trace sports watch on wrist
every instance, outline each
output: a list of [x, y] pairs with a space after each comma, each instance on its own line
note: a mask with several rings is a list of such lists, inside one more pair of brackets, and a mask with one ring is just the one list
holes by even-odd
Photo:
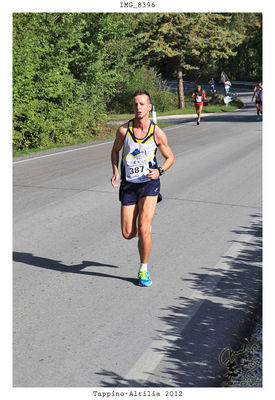
[[163, 175], [165, 171], [162, 167], [158, 167], [159, 172], [160, 176]]

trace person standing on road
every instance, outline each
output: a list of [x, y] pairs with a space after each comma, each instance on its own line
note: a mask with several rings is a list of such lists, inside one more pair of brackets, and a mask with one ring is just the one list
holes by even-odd
[[[111, 179], [111, 183], [114, 188], [118, 188], [119, 172], [119, 152], [123, 148], [121, 164], [121, 181], [119, 191], [119, 199], [121, 202], [121, 226], [122, 234], [125, 239], [139, 238], [138, 245], [140, 260], [140, 264], [138, 274], [138, 278], [140, 286], [151, 286], [152, 284], [148, 270], [148, 262], [152, 244], [151, 231], [151, 227], [157, 203], [162, 199], [160, 192], [160, 176], [164, 174], [166, 170], [172, 166], [174, 162], [174, 156], [172, 151], [168, 144], [167, 136], [156, 124], [149, 119], [149, 113], [152, 108], [150, 96], [148, 92], [140, 89], [135, 92], [133, 96], [133, 105], [135, 117], [131, 120], [119, 127], [117, 131], [111, 154], [111, 160], [113, 171], [113, 175]], [[158, 166], [156, 158], [157, 149], [159, 149], [165, 160], [161, 166]]]
[[201, 86], [199, 84], [195, 90], [194, 90], [192, 94], [192, 98], [194, 98], [194, 104], [196, 109], [197, 117], [198, 115], [197, 124], [198, 126], [200, 123], [200, 119], [203, 106], [203, 100], [207, 99], [206, 98], [205, 91], [203, 90], [201, 90]]

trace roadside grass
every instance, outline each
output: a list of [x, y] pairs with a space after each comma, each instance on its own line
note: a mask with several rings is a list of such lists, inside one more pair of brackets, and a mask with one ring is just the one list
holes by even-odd
[[235, 100], [227, 104], [219, 104], [217, 105], [213, 104], [209, 104], [209, 105], [204, 107], [203, 112], [204, 113], [215, 113], [232, 111], [243, 107], [243, 103], [239, 100]]
[[[69, 143], [61, 144], [53, 143], [47, 146], [41, 146], [36, 148], [17, 150], [13, 150], [13, 157], [23, 156], [29, 154], [57, 148], [67, 147], [69, 146], [86, 143], [91, 143], [99, 140], [103, 140], [115, 137], [117, 129], [120, 125], [120, 121], [126, 121], [133, 118], [135, 114], [110, 114], [107, 123], [103, 124], [101, 132], [95, 135], [87, 136], [85, 140], [72, 139]], [[226, 105], [224, 104], [222, 95], [215, 96], [207, 96], [207, 105], [204, 106], [202, 113], [213, 113], [226, 112], [241, 108], [243, 107], [243, 103], [237, 99]], [[157, 116], [180, 115], [196, 113], [195, 112], [193, 100], [186, 96], [184, 109], [174, 109], [163, 112], [157, 112]], [[158, 122], [158, 127], [163, 128], [173, 124]], [[113, 124], [110, 124], [111, 120]], [[152, 115], [150, 115], [151, 119]]]
[[57, 148], [67, 147], [79, 144], [88, 143], [92, 143], [99, 140], [102, 140], [111, 138], [115, 136], [117, 128], [119, 124], [117, 126], [115, 125], [104, 124], [102, 127], [102, 131], [96, 135], [92, 134], [84, 139], [83, 140], [75, 139], [71, 139], [69, 143], [61, 143], [63, 144], [53, 143], [52, 144], [45, 146], [41, 146], [34, 148], [18, 150], [13, 150], [13, 157], [17, 157], [26, 155], [34, 153], [48, 150], [52, 149]]

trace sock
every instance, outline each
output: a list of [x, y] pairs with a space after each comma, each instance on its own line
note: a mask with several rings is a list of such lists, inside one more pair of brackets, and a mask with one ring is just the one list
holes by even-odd
[[[147, 268], [148, 264], [146, 264], [140, 263], [139, 272], [143, 270], [143, 271], [147, 271]], [[152, 226], [150, 226], [150, 233], [152, 230]], [[138, 239], [138, 243], [139, 245], [139, 241]]]
[[139, 273], [141, 271], [147, 271], [147, 265], [149, 264], [146, 264], [140, 263]]

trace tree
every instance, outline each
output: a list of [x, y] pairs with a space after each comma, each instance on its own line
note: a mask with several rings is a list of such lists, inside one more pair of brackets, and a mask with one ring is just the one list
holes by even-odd
[[142, 56], [142, 60], [152, 65], [157, 61], [167, 58], [171, 58], [171, 63], [177, 72], [178, 86], [178, 104], [179, 108], [184, 108], [184, 103], [183, 71], [198, 70], [210, 60], [217, 60], [223, 58], [227, 58], [235, 54], [234, 50], [243, 39], [243, 35], [232, 28], [230, 24], [231, 20], [231, 16], [212, 13], [179, 13], [175, 14], [167, 13], [162, 14], [144, 14], [139, 17], [139, 23], [137, 27], [137, 48]]
[[232, 15], [231, 24], [233, 28], [243, 35], [244, 39], [238, 46], [236, 49], [236, 54], [230, 57], [224, 61], [222, 66], [220, 62], [220, 69], [225, 69], [230, 71], [231, 79], [242, 80], [262, 80], [262, 13], [236, 13]]

